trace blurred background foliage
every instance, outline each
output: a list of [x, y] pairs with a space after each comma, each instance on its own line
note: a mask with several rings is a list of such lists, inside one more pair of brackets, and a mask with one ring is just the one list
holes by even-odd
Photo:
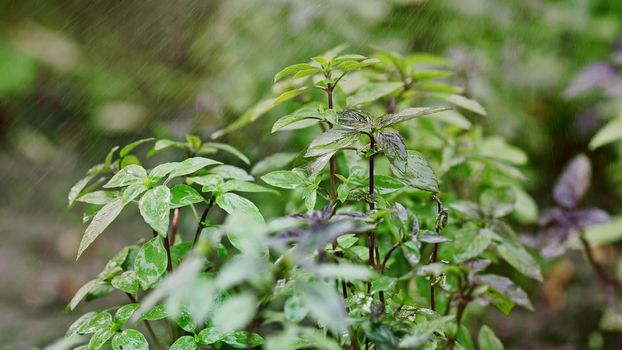
[[[103, 264], [102, 257], [125, 242], [117, 242], [119, 236], [104, 238], [85, 259], [86, 265], [76, 265], [72, 259], [81, 233], [80, 218], [65, 210], [67, 190], [90, 165], [100, 160], [112, 146], [145, 136], [181, 138], [188, 132], [207, 137], [236, 119], [271, 90], [273, 75], [283, 66], [303, 61], [341, 43], [350, 43], [352, 52], [368, 53], [371, 44], [400, 52], [433, 52], [453, 61], [468, 95], [483, 103], [489, 116], [472, 118], [490, 135], [499, 135], [527, 151], [530, 161], [523, 171], [528, 175], [527, 187], [542, 209], [551, 203], [550, 189], [564, 164], [577, 153], [586, 152], [594, 164], [594, 179], [588, 202], [619, 214], [622, 192], [622, 144], [616, 143], [589, 152], [588, 141], [607, 120], [617, 117], [622, 109], [622, 85], [619, 70], [622, 63], [622, 2], [607, 0], [467, 0], [460, 1], [440, 0], [229, 0], [131, 1], [105, 0], [0, 0], [0, 180], [0, 222], [0, 279], [5, 286], [0, 291], [0, 350], [41, 346], [64, 330], [71, 320], [60, 312], [77, 287]], [[601, 315], [602, 296], [582, 256], [577, 254], [546, 264], [546, 282], [541, 286], [531, 285], [536, 313], [523, 312], [507, 320], [497, 314], [496, 331], [509, 348], [583, 349], [620, 348], [616, 334], [599, 332], [597, 325]], [[273, 152], [300, 149], [308, 137], [286, 133], [270, 136], [270, 128], [279, 113], [274, 112], [253, 124], [223, 137], [256, 161]], [[597, 258], [610, 266], [620, 266], [618, 246], [611, 245], [597, 249]], [[128, 220], [117, 226], [130, 240], [139, 224]], [[610, 68], [595, 73], [586, 69], [601, 62]]]

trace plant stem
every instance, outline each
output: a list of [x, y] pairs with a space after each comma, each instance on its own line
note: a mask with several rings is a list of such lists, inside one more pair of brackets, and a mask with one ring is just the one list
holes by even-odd
[[609, 303], [615, 307], [615, 302], [617, 291], [620, 287], [619, 282], [606, 271], [595, 259], [591, 248], [588, 241], [587, 241], [582, 233], [580, 235], [580, 239], [582, 243], [588, 260], [592, 268], [596, 273], [599, 280], [605, 289], [605, 293]]
[[209, 201], [207, 206], [203, 212], [198, 224], [193, 242], [193, 246], [195, 246], [200, 236], [201, 231], [203, 227], [203, 224], [210, 210], [213, 206], [215, 202], [215, 196], [212, 196]]
[[178, 227], [180, 219], [181, 208], [176, 208], [173, 213], [172, 225], [170, 239], [170, 245], [174, 245]]
[[[433, 200], [436, 201], [437, 207], [437, 223], [435, 229], [437, 234], [439, 234], [442, 228], [439, 224], [440, 216], [443, 210], [442, 202], [435, 194], [431, 196]], [[430, 303], [432, 311], [436, 311], [435, 294], [435, 288], [434, 281], [431, 281], [430, 288]], [[439, 243], [434, 243], [433, 252], [431, 258], [431, 263], [435, 263], [438, 258], [438, 253]]]
[[[435, 297], [435, 288], [434, 281], [431, 281], [430, 288], [430, 301], [431, 309], [436, 312]], [[437, 261], [438, 251], [438, 243], [434, 243], [433, 253], [431, 259], [431, 263], [435, 263]]]
[[[149, 321], [148, 320], [144, 320], [145, 327], [146, 327], [151, 337], [155, 343], [158, 349], [163, 349], [163, 347], [155, 333]], [[131, 294], [129, 293], [125, 293], [128, 297], [132, 303], [137, 303], [137, 299]]]
[[381, 265], [381, 271], [384, 272], [388, 260], [393, 253], [397, 248], [401, 246], [401, 242], [397, 242], [399, 243], [395, 243], [390, 249], [385, 256]]
[[[330, 197], [331, 201], [335, 201], [337, 197], [336, 190], [336, 175], [335, 177], [336, 171], [336, 154], [333, 154], [329, 160], [330, 182]], [[334, 86], [329, 84], [326, 89], [327, 97], [328, 109], [334, 109], [333, 96]], [[332, 124], [330, 127], [332, 128]]]
[[170, 274], [172, 272], [172, 268], [173, 268], [171, 255], [170, 250], [170, 244], [169, 239], [168, 237], [164, 237], [163, 242], [164, 240], [164, 246], [166, 251], [167, 257], [167, 270]]

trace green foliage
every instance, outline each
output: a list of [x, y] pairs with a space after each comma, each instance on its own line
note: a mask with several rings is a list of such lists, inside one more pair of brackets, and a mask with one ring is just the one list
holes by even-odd
[[[510, 277], [488, 273], [487, 267], [504, 261], [524, 275], [539, 281], [543, 278], [537, 261], [506, 222], [518, 205], [517, 190], [525, 197], [519, 165], [525, 162], [521, 151], [496, 138], [487, 138], [450, 104], [470, 113], [487, 114], [478, 103], [461, 95], [450, 79], [451, 71], [444, 59], [430, 55], [405, 56], [381, 50], [368, 57], [356, 54], [343, 54], [343, 45], [309, 61], [284, 68], [273, 79], [287, 86], [219, 133], [234, 131], [286, 101], [293, 112], [277, 120], [272, 132], [319, 126], [317, 134], [300, 153], [276, 154], [258, 164], [251, 173], [258, 174], [267, 185], [286, 190], [287, 216], [262, 216], [264, 201], [258, 200], [281, 192], [256, 183], [248, 170], [202, 156], [222, 150], [248, 165], [248, 158], [232, 147], [188, 136], [186, 142], [146, 139], [112, 151], [106, 160], [70, 191], [70, 205], [77, 201], [97, 206], [83, 238], [79, 255], [111, 224], [125, 206], [137, 203], [149, 240], [123, 249], [106, 267], [101, 274], [78, 291], [68, 308], [73, 309], [83, 300], [117, 291], [127, 294], [131, 303], [118, 307], [114, 317], [106, 311], [85, 314], [69, 328], [68, 337], [93, 333], [87, 348], [142, 349], [147, 346], [145, 337], [135, 328], [144, 321], [154, 345], [164, 344], [172, 349], [196, 349], [208, 345], [218, 348], [285, 348], [358, 349], [370, 344], [376, 349], [474, 348], [468, 321], [471, 303], [492, 304], [506, 315], [516, 306], [532, 309], [528, 296]], [[154, 143], [150, 155], [171, 147], [186, 151], [187, 158], [146, 169], [132, 152], [142, 143]], [[489, 328], [482, 327], [476, 340], [482, 349], [504, 348]], [[353, 74], [364, 81], [355, 88], [342, 88], [343, 78]], [[173, 332], [152, 333], [149, 322], [167, 323]], [[179, 215], [194, 215], [196, 227], [189, 230], [179, 222]], [[499, 145], [499, 152], [488, 151], [487, 144]], [[137, 162], [123, 163], [131, 155]], [[476, 181], [464, 181], [477, 173]]]

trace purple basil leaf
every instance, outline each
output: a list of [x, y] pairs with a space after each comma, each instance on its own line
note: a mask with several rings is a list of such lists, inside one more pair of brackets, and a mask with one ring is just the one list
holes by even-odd
[[404, 139], [396, 131], [388, 130], [384, 130], [376, 133], [376, 140], [379, 146], [384, 152], [387, 157], [392, 160], [398, 160], [406, 164], [408, 154], [405, 146]]
[[339, 120], [338, 118], [339, 125], [345, 128], [352, 129], [360, 131], [370, 130], [372, 126], [372, 117], [366, 112], [362, 110], [358, 109], [349, 109], [338, 112]]
[[570, 85], [564, 92], [564, 96], [567, 98], [573, 98], [584, 94], [598, 88], [607, 88], [612, 80], [616, 78], [616, 70], [611, 65], [604, 63], [596, 63], [586, 67], [579, 73], [575, 76]]
[[593, 207], [593, 208], [582, 209], [578, 210], [573, 213], [574, 217], [574, 221], [577, 226], [581, 228], [585, 228], [594, 225], [606, 223], [610, 221], [610, 217], [608, 213], [601, 209]]
[[541, 253], [543, 257], [547, 259], [551, 259], [559, 256], [565, 253], [568, 248], [570, 238], [577, 234], [575, 230], [568, 226], [556, 226], [548, 229], [543, 233], [545, 236], [543, 241], [544, 245], [541, 249]]
[[562, 224], [568, 221], [565, 214], [564, 210], [558, 207], [552, 207], [554, 208], [549, 208], [543, 211], [540, 216], [538, 222], [540, 227], [548, 227], [554, 225]]
[[586, 156], [581, 154], [575, 157], [565, 168], [562, 174], [558, 180], [553, 191], [553, 196], [556, 202], [563, 207], [569, 209], [575, 208], [579, 203], [587, 191], [589, 187], [591, 179], [591, 165], [589, 160]]

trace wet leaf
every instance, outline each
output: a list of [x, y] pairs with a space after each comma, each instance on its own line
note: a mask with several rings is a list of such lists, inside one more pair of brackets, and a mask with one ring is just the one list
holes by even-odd
[[208, 327], [204, 329], [198, 334], [198, 338], [201, 344], [207, 345], [215, 343], [222, 340], [227, 334], [223, 332], [222, 332], [215, 327]]
[[133, 304], [128, 304], [124, 305], [117, 310], [114, 316], [114, 322], [117, 326], [119, 329], [123, 327], [128, 320], [129, 320], [133, 313], [137, 310], [140, 305], [136, 303], [131, 303]]
[[176, 184], [170, 191], [170, 209], [178, 208], [201, 202], [205, 200], [203, 196], [196, 190], [192, 187], [188, 185], [184, 184]]
[[166, 237], [168, 231], [170, 216], [170, 211], [171, 193], [167, 186], [158, 186], [146, 192], [141, 198], [139, 202], [139, 208], [142, 216], [146, 223], [150, 225], [155, 231], [163, 237]]
[[116, 331], [112, 328], [106, 328], [98, 331], [92, 336], [87, 346], [87, 350], [97, 350], [101, 348], [110, 338], [112, 338]]
[[73, 310], [86, 295], [93, 290], [102, 285], [106, 283], [98, 279], [94, 279], [84, 284], [76, 293], [71, 300], [68, 306], [69, 310]]
[[250, 333], [250, 337], [246, 331], [236, 331], [231, 334], [226, 336], [222, 341], [227, 344], [233, 347], [238, 348], [251, 348], [256, 347], [264, 343], [264, 339], [259, 335], [255, 333]]
[[138, 331], [134, 329], [126, 329], [121, 332], [116, 334], [112, 340], [112, 348], [115, 350], [148, 350], [149, 346], [144, 336]]
[[138, 279], [134, 271], [126, 271], [121, 274], [114, 277], [111, 281], [112, 286], [126, 293], [135, 294], [137, 293], [139, 286]]
[[119, 197], [119, 192], [113, 191], [94, 191], [96, 192], [91, 192], [81, 196], [75, 200], [77, 201], [90, 204], [103, 205], [107, 204]]
[[121, 199], [115, 199], [104, 206], [96, 213], [88, 227], [86, 229], [78, 250], [77, 258], [79, 258], [86, 249], [116, 218], [120, 213], [124, 206], [124, 204]]
[[134, 260], [134, 266], [137, 277], [143, 290], [146, 290], [159, 280], [166, 270], [168, 262], [166, 252], [161, 237], [155, 237], [144, 244], [140, 249]]
[[124, 187], [133, 184], [139, 183], [143, 183], [144, 179], [147, 175], [146, 170], [142, 167], [138, 165], [130, 165], [118, 171], [103, 187], [106, 188]]
[[199, 349], [199, 345], [192, 336], [183, 336], [179, 338], [171, 345], [170, 350], [197, 350]]

